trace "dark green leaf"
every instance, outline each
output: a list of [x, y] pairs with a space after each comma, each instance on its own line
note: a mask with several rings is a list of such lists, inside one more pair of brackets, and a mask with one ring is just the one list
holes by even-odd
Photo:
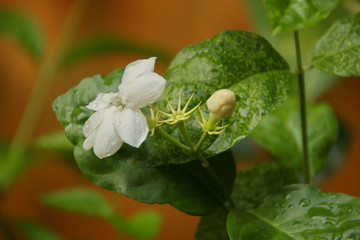
[[[103, 159], [99, 159], [90, 151], [83, 150], [82, 146], [75, 147], [75, 158], [81, 170], [92, 182], [101, 187], [112, 191], [121, 193], [138, 201], [152, 204], [155, 203], [168, 203], [182, 211], [194, 215], [207, 215], [217, 210], [221, 205], [213, 193], [207, 186], [205, 182], [204, 176], [207, 176], [205, 171], [198, 161], [180, 165], [171, 165], [153, 168], [142, 168], [137, 166], [133, 161], [136, 152], [132, 149], [128, 149], [111, 157]], [[225, 185], [230, 189], [234, 180], [235, 170], [234, 162], [230, 152], [225, 152], [210, 159], [210, 164]]]
[[226, 227], [226, 222], [229, 211], [222, 209], [210, 215], [202, 217], [197, 230], [195, 239], [198, 240], [229, 240], [229, 238]]
[[17, 224], [18, 226], [25, 235], [27, 238], [25, 239], [32, 240], [58, 240], [62, 239], [62, 238], [52, 231], [38, 224], [28, 221], [22, 221]]
[[334, 24], [320, 40], [313, 51], [313, 63], [315, 67], [323, 71], [342, 76], [360, 76], [360, 14], [356, 14], [356, 15], [342, 19], [334, 23]]
[[34, 148], [51, 150], [63, 153], [72, 153], [74, 148], [74, 147], [69, 141], [66, 137], [63, 131], [56, 131], [58, 132], [53, 132], [49, 134], [41, 136], [35, 140], [34, 144]]
[[[268, 115], [253, 133], [252, 137], [256, 142], [269, 151], [284, 165], [289, 167], [296, 168], [301, 167], [302, 161], [302, 151], [301, 128], [298, 99], [291, 99], [280, 108]], [[336, 140], [338, 128], [336, 118], [330, 106], [326, 104], [307, 104], [307, 111], [308, 134], [309, 146], [309, 152], [311, 173], [313, 177], [324, 165], [327, 159], [331, 146]]]
[[232, 198], [237, 208], [244, 211], [245, 210], [251, 209], [259, 205], [267, 195], [274, 192], [278, 190], [283, 186], [297, 182], [297, 180], [293, 170], [283, 167], [276, 163], [264, 163], [262, 164], [257, 164], [238, 171], [235, 182], [234, 189], [232, 194]]
[[104, 54], [125, 53], [134, 53], [149, 57], [153, 56], [157, 56], [158, 59], [166, 63], [170, 62], [170, 59], [168, 55], [162, 51], [149, 46], [134, 42], [123, 38], [111, 36], [100, 36], [83, 40], [69, 48], [64, 54], [62, 58], [62, 65], [66, 66], [70, 65], [82, 60], [90, 57]]
[[317, 23], [328, 16], [330, 12], [334, 10], [340, 1], [341, 0], [264, 0], [265, 6], [273, 26], [273, 32], [276, 33], [282, 30], [286, 30], [291, 31], [311, 26]]
[[66, 189], [44, 195], [42, 199], [44, 203], [48, 205], [59, 209], [73, 212], [101, 217], [106, 218], [113, 214], [113, 209], [104, 198], [103, 196], [96, 191], [84, 188], [75, 188], [71, 189]]
[[[268, 194], [275, 192], [281, 188], [282, 186], [296, 182], [295, 174], [292, 170], [284, 168], [275, 163], [265, 163], [248, 167], [237, 172], [237, 176], [232, 194], [232, 198], [238, 210], [242, 210], [243, 211], [251, 209], [258, 206]], [[217, 212], [208, 216], [202, 217], [197, 231], [196, 238], [198, 240], [227, 240], [229, 239], [226, 227], [226, 221], [229, 210], [222, 209]]]
[[286, 186], [278, 192], [271, 195], [266, 198], [261, 205], [254, 209], [245, 211], [237, 210], [232, 210], [228, 217], [227, 226], [231, 240], [244, 239], [264, 240], [279, 239], [283, 240], [302, 239], [358, 239], [360, 232], [360, 199], [343, 194], [337, 193], [328, 193], [307, 185], [298, 184], [294, 185]]
[[43, 54], [43, 44], [44, 46], [43, 37], [41, 31], [37, 23], [31, 18], [23, 13], [14, 10], [6, 9], [0, 9], [0, 34], [8, 36], [16, 40], [22, 44], [31, 54], [38, 58]]

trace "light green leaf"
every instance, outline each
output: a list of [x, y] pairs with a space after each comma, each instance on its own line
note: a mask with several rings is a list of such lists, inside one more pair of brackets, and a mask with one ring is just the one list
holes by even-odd
[[37, 58], [41, 57], [43, 53], [43, 48], [44, 42], [42, 33], [40, 28], [36, 22], [31, 18], [25, 14], [14, 10], [6, 9], [0, 9], [0, 34], [8, 36], [16, 40], [22, 44], [29, 52]]
[[43, 196], [42, 201], [45, 204], [61, 210], [71, 211], [72, 212], [90, 215], [100, 217], [106, 218], [110, 216], [114, 213], [112, 208], [104, 198], [101, 194], [93, 190], [84, 188], [73, 188], [71, 189], [65, 189], [50, 193]]
[[231, 240], [244, 239], [263, 240], [282, 239], [280, 240], [321, 239], [358, 239], [360, 232], [360, 199], [343, 194], [325, 192], [308, 185], [294, 185], [286, 186], [278, 192], [271, 195], [266, 198], [261, 205], [254, 209], [245, 211], [237, 210], [232, 210], [229, 215], [227, 221], [227, 227]]
[[64, 153], [70, 153], [72, 154], [74, 147], [69, 141], [66, 137], [63, 131], [57, 131], [38, 137], [35, 141], [33, 146], [36, 148], [41, 149], [53, 150], [54, 151]]
[[[266, 10], [262, 1], [246, 0], [247, 4], [251, 12], [250, 16], [256, 33], [266, 38], [279, 53], [287, 60], [291, 67], [291, 69], [296, 69], [296, 53], [294, 47], [294, 36], [292, 32], [279, 32], [275, 37], [271, 31], [271, 25], [269, 19], [268, 19]], [[337, 20], [349, 16], [349, 6], [348, 1], [342, 1], [336, 9], [325, 19], [312, 27], [303, 29], [300, 32], [300, 38], [303, 62], [304, 66], [311, 66], [312, 52], [314, 47], [319, 40], [333, 24]], [[341, 80], [338, 76], [321, 71], [316, 68], [312, 68], [311, 70], [306, 72], [306, 96], [310, 101], [318, 98]]]
[[170, 62], [170, 58], [164, 51], [132, 41], [128, 40], [124, 38], [112, 36], [98, 36], [85, 39], [75, 44], [66, 50], [63, 56], [61, 61], [63, 66], [68, 66], [87, 58], [94, 56], [105, 54], [124, 53], [134, 53], [149, 57], [157, 56], [158, 60], [162, 61], [166, 63]]
[[147, 210], [149, 211], [142, 211], [137, 213], [131, 217], [128, 221], [129, 226], [132, 230], [135, 236], [139, 239], [151, 239], [155, 237], [159, 232], [161, 228], [163, 221], [162, 217], [158, 212]]
[[312, 60], [315, 67], [323, 71], [341, 76], [360, 76], [360, 14], [356, 14], [356, 15], [339, 20], [335, 23], [319, 41], [313, 51], [313, 58]]
[[[252, 134], [252, 138], [260, 145], [272, 153], [281, 164], [289, 167], [301, 169], [302, 163], [302, 149], [301, 126], [298, 101], [297, 99], [291, 99], [280, 108], [268, 115]], [[337, 138], [338, 128], [336, 118], [330, 106], [326, 104], [307, 104], [307, 117], [308, 133], [309, 149], [310, 167], [312, 176], [319, 172], [326, 162], [330, 148]]]
[[328, 16], [337, 6], [340, 0], [264, 0], [264, 3], [273, 26], [273, 32], [276, 33], [282, 30], [286, 30], [291, 31], [311, 26], [317, 23]]
[[17, 223], [18, 226], [27, 238], [25, 239], [32, 240], [58, 240], [63, 239], [51, 230], [41, 225], [37, 224], [33, 222], [23, 220]]

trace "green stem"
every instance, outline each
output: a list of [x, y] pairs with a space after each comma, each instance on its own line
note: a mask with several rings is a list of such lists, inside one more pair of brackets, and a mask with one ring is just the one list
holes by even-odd
[[5, 187], [9, 184], [12, 178], [16, 176], [21, 169], [25, 162], [24, 158], [25, 152], [29, 145], [44, 105], [54, 77], [59, 67], [59, 56], [63, 49], [72, 37], [79, 24], [84, 12], [88, 0], [79, 0], [74, 2], [55, 41], [54, 46], [45, 56], [40, 66], [38, 76], [18, 127], [10, 145], [7, 158], [11, 160], [3, 164], [1, 172], [1, 181], [5, 183]]
[[170, 142], [177, 146], [178, 147], [186, 151], [191, 151], [193, 150], [189, 147], [183, 144], [174, 138], [169, 134], [160, 126], [156, 128], [157, 132]]
[[303, 150], [303, 155], [304, 173], [305, 183], [310, 184], [311, 184], [310, 162], [309, 155], [309, 148], [307, 130], [307, 123], [306, 104], [305, 85], [304, 72], [302, 66], [301, 52], [299, 35], [298, 31], [294, 31], [295, 46], [296, 50], [297, 68], [297, 72], [299, 88], [300, 111], [301, 121], [302, 142]]
[[187, 131], [184, 121], [180, 121], [178, 125], [180, 131], [186, 142], [193, 152], [194, 150], [195, 152], [195, 147]]
[[198, 152], [202, 145], [208, 134], [206, 131], [203, 131], [203, 133], [195, 148], [195, 151]]

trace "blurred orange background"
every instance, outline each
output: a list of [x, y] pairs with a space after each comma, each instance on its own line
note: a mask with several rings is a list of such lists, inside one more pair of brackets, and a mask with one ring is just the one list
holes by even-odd
[[[256, 32], [250, 20], [250, 13], [243, 0], [172, 0], [108, 0], [98, 1], [92, 0], [89, 4], [85, 15], [73, 41], [89, 36], [109, 33], [126, 37], [148, 45], [157, 46], [173, 56], [182, 48], [191, 43], [207, 39], [224, 30], [236, 29]], [[199, 218], [186, 215], [166, 205], [146, 205], [96, 187], [85, 178], [72, 166], [61, 158], [50, 153], [40, 155], [29, 167], [24, 174], [14, 183], [6, 196], [1, 196], [1, 215], [11, 217], [22, 217], [45, 225], [53, 229], [66, 239], [116, 239], [116, 231], [103, 220], [59, 211], [41, 205], [38, 200], [39, 196], [45, 192], [66, 187], [82, 185], [94, 188], [100, 191], [127, 216], [140, 209], [152, 208], [161, 211], [164, 216], [164, 225], [160, 234], [154, 239], [193, 240]], [[14, 134], [37, 76], [38, 63], [34, 62], [30, 55], [16, 43], [5, 37], [0, 37], [0, 86], [1, 90], [0, 103], [0, 136], [9, 142]], [[320, 184], [321, 189], [333, 192], [341, 192], [360, 197], [360, 176], [359, 172], [360, 140], [360, 126], [359, 122], [360, 108], [355, 105], [360, 102], [360, 83], [358, 78], [347, 78], [321, 98], [321, 101], [328, 101], [333, 107], [338, 116], [351, 130], [352, 143], [341, 169], [325, 182]], [[56, 97], [75, 85], [83, 78], [97, 74], [105, 74], [117, 68], [122, 67], [141, 56], [129, 54], [110, 54], [90, 58], [60, 72], [55, 78], [35, 133], [33, 137], [62, 128], [51, 108], [51, 103]], [[45, 33], [47, 48], [51, 47], [73, 0], [0, 0], [0, 6], [24, 11], [37, 20]], [[167, 67], [159, 62], [155, 70], [161, 74]]]

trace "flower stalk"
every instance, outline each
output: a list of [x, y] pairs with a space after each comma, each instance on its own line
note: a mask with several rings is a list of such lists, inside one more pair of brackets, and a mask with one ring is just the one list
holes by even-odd
[[297, 64], [297, 71], [299, 91], [300, 110], [301, 126], [302, 141], [303, 151], [303, 159], [304, 173], [305, 183], [311, 184], [310, 159], [309, 158], [309, 147], [307, 129], [307, 122], [306, 103], [305, 82], [304, 75], [304, 71], [302, 65], [302, 61], [300, 43], [299, 34], [297, 30], [294, 33], [295, 44]]

